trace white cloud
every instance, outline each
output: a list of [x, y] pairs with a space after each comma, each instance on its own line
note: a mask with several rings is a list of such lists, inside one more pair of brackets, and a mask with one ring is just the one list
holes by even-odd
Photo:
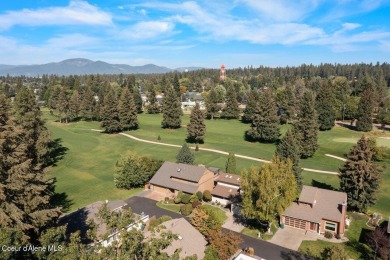
[[112, 19], [110, 14], [100, 10], [87, 2], [81, 1], [71, 1], [67, 7], [52, 7], [37, 9], [25, 9], [18, 11], [10, 11], [6, 12], [0, 16], [0, 30], [5, 30], [17, 25], [28, 26], [62, 25], [75, 25], [79, 24], [94, 25], [112, 25]]
[[169, 21], [146, 21], [144, 22], [140, 22], [133, 25], [124, 29], [119, 33], [119, 37], [128, 39], [133, 40], [146, 40], [155, 39], [161, 37], [166, 37], [170, 36], [175, 32], [173, 31], [175, 24]]
[[299, 21], [318, 6], [318, 0], [262, 0], [264, 1], [256, 0], [241, 0], [241, 2], [260, 14], [262, 16], [268, 19], [276, 21], [285, 21], [283, 22]]

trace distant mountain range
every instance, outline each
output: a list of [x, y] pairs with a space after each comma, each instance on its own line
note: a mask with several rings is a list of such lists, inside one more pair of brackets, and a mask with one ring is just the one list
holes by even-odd
[[165, 73], [173, 71], [177, 71], [181, 72], [202, 69], [201, 67], [184, 67], [173, 69], [152, 64], [149, 64], [141, 66], [132, 66], [124, 64], [112, 64], [101, 61], [94, 61], [87, 59], [77, 58], [75, 59], [68, 59], [60, 62], [37, 65], [0, 65], [0, 75], [3, 76], [7, 75], [14, 76], [18, 76], [22, 75], [29, 76], [39, 76], [45, 74], [52, 75], [50, 74], [61, 75], [74, 75], [97, 74], [154, 74]]

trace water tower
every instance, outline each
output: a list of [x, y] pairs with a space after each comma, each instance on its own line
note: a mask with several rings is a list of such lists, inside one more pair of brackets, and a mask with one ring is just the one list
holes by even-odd
[[225, 81], [226, 77], [225, 65], [223, 64], [221, 65], [220, 76], [220, 80]]

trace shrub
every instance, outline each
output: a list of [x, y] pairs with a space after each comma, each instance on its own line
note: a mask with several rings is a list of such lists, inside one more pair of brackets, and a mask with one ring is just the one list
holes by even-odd
[[336, 234], [335, 237], [337, 239], [341, 239], [341, 238], [340, 234]]
[[333, 234], [331, 232], [327, 231], [325, 231], [324, 237], [328, 239], [329, 239], [333, 238]]
[[198, 197], [196, 197], [198, 196], [194, 194], [190, 196], [190, 198], [189, 202], [192, 203], [196, 201], [199, 201]]
[[160, 134], [159, 136], [158, 134], [157, 140], [161, 140]]
[[205, 190], [203, 193], [203, 200], [207, 202], [211, 201], [212, 200], [212, 196], [210, 191], [209, 190]]
[[191, 201], [190, 200], [191, 195], [187, 194], [183, 194], [182, 198], [181, 196], [181, 201], [182, 203], [187, 204]]
[[182, 203], [181, 202], [181, 197], [177, 197], [179, 196], [175, 197], [174, 202], [176, 204]]
[[169, 200], [169, 197], [165, 197], [164, 200], [165, 203], [167, 204]]
[[186, 205], [182, 205], [180, 208], [180, 211], [182, 215], [187, 216], [191, 214], [192, 210], [192, 205], [190, 204], [184, 204]]
[[193, 202], [192, 203], [192, 208], [195, 208], [203, 204], [199, 201], [195, 201]]
[[201, 191], [197, 191], [196, 194], [197, 197], [199, 201], [202, 201], [203, 199], [203, 193]]
[[176, 197], [178, 197], [183, 198], [181, 197], [185, 194], [181, 191], [178, 192]]

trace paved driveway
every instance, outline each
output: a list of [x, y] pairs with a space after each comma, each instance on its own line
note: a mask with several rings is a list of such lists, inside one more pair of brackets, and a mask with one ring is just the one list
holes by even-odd
[[126, 207], [124, 208], [129, 207], [133, 210], [134, 213], [139, 214], [143, 213], [149, 215], [149, 217], [156, 216], [156, 218], [158, 218], [164, 215], [167, 215], [173, 218], [180, 218], [183, 216], [182, 215], [163, 209], [156, 206], [156, 201], [144, 197], [134, 196], [124, 201], [129, 205], [125, 206]]
[[[278, 229], [278, 230], [274, 235], [270, 241], [271, 243], [288, 248], [294, 250], [298, 250], [303, 240], [315, 240], [318, 236], [316, 233], [310, 232], [306, 232], [306, 231], [302, 229], [294, 228], [287, 226], [286, 225], [284, 229]], [[311, 239], [314, 235], [315, 239]]]

